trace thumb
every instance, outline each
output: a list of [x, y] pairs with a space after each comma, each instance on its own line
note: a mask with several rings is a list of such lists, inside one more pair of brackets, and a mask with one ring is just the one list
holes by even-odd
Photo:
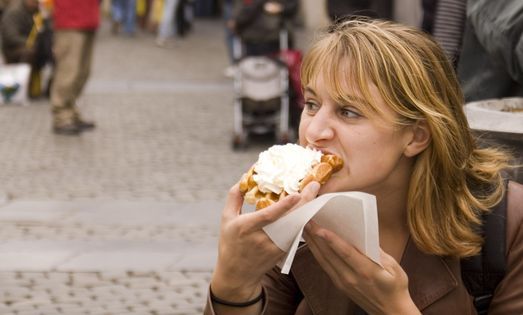
[[225, 206], [222, 212], [223, 219], [228, 219], [233, 218], [239, 215], [243, 202], [243, 198], [239, 189], [239, 182], [230, 188], [226, 201]]
[[318, 194], [321, 185], [316, 181], [311, 181], [313, 182], [308, 183], [302, 191], [300, 195], [301, 195], [301, 199], [297, 206], [299, 207], [300, 206], [314, 199], [315, 199]]

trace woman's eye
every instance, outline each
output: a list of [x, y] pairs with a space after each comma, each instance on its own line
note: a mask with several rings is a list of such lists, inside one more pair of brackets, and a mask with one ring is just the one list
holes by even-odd
[[305, 108], [307, 112], [311, 113], [315, 113], [319, 108], [319, 106], [315, 103], [310, 101], [306, 101], [305, 104]]
[[357, 118], [362, 116], [360, 113], [353, 109], [347, 108], [341, 108], [340, 111], [341, 116], [348, 118]]

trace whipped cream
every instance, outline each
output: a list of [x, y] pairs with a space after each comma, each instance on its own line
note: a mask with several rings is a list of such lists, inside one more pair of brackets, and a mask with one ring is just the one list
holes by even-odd
[[264, 152], [260, 153], [259, 158], [254, 168], [255, 173], [252, 178], [257, 184], [260, 191], [264, 193], [273, 192], [279, 195], [284, 189], [289, 195], [299, 191], [299, 183], [307, 174], [312, 168], [312, 166], [320, 162], [322, 154], [321, 152], [313, 149], [303, 147], [296, 144], [287, 144], [285, 145], [274, 145]]

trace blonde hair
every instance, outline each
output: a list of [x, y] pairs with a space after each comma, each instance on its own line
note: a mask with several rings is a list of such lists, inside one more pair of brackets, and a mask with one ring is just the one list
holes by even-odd
[[500, 172], [509, 165], [510, 156], [499, 149], [478, 147], [470, 131], [463, 109], [464, 99], [453, 68], [440, 47], [421, 31], [391, 22], [358, 18], [341, 22], [331, 27], [326, 34], [313, 45], [305, 57], [302, 66], [302, 85], [306, 86], [314, 82], [316, 76], [323, 76], [328, 93], [336, 101], [343, 103], [351, 102], [352, 95], [340, 83], [350, 80], [351, 86], [361, 94], [364, 100], [363, 110], [370, 114], [381, 113], [373, 102], [369, 87], [370, 83], [374, 84], [385, 102], [399, 117], [393, 122], [399, 126], [411, 125], [424, 120], [430, 129], [432, 139], [428, 147], [417, 156], [409, 188], [407, 206], [408, 223], [412, 238], [420, 249], [427, 253], [444, 256], [465, 257], [475, 255], [480, 251], [483, 240], [477, 231], [481, 224], [481, 215], [500, 201], [504, 193], [503, 179]]

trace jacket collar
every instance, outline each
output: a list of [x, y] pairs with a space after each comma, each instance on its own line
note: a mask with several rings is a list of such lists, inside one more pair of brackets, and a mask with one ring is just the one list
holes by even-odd
[[[409, 239], [402, 258], [400, 264], [409, 277], [409, 290], [411, 297], [418, 308], [422, 311], [426, 308], [446, 295], [459, 286], [456, 277], [456, 272], [459, 272], [459, 264], [453, 262], [452, 260], [425, 254], [418, 249], [413, 242]], [[316, 261], [314, 257], [306, 245], [300, 247], [293, 263], [292, 272], [310, 307], [314, 314], [347, 314], [347, 310], [352, 310], [354, 306], [352, 302], [344, 296], [342, 292], [337, 289], [327, 275]]]
[[418, 308], [422, 311], [429, 306], [446, 295], [459, 286], [456, 275], [459, 271], [459, 263], [455, 260], [440, 257], [423, 253], [415, 245], [411, 238], [409, 238], [402, 258], [400, 264], [409, 277], [409, 290], [411, 297]]

